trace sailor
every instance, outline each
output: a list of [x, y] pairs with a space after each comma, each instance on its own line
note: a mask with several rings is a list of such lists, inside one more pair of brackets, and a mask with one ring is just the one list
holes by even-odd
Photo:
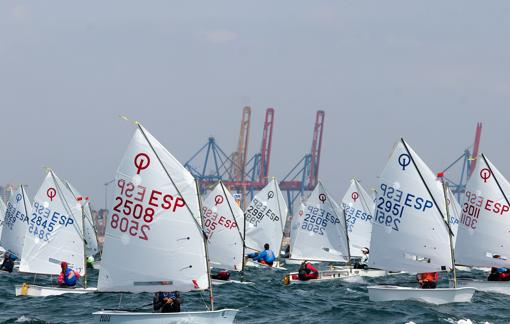
[[427, 273], [421, 273], [417, 274], [417, 279], [421, 289], [434, 289], [437, 287], [437, 283], [439, 278], [438, 276], [438, 272], [429, 272]]
[[367, 247], [363, 247], [361, 250], [362, 254], [363, 254], [359, 262], [355, 263], [354, 268], [357, 269], [368, 269], [369, 250]]
[[304, 281], [306, 281], [312, 279], [318, 279], [319, 272], [318, 271], [311, 263], [306, 261], [302, 262], [298, 271], [298, 276], [299, 280]]
[[252, 253], [248, 255], [248, 258], [252, 258], [254, 262], [255, 261], [269, 266], [272, 267], [275, 259], [274, 251], [270, 250], [270, 247], [268, 243], [265, 243], [264, 246], [264, 251], [263, 251], [259, 253]]
[[62, 262], [61, 263], [61, 268], [62, 270], [60, 274], [59, 273], [58, 282], [59, 286], [64, 287], [74, 287], [80, 277], [80, 274], [76, 271], [68, 267], [68, 263], [64, 261]]
[[220, 271], [216, 274], [212, 274], [211, 277], [213, 279], [227, 281], [229, 280], [230, 274], [228, 271], [224, 270], [222, 271]]
[[[490, 281], [510, 281], [510, 271], [508, 268], [502, 267], [492, 267], [489, 275], [487, 280]], [[499, 256], [501, 255], [495, 255], [492, 257], [497, 259], [504, 260], [508, 260], [504, 257]]]
[[178, 291], [171, 292], [159, 292], [155, 293], [153, 300], [153, 307], [154, 311], [160, 311], [161, 313], [165, 313], [180, 312], [180, 306], [183, 302], [183, 299]]
[[6, 271], [10, 273], [13, 271], [14, 265], [14, 261], [18, 258], [13, 254], [5, 251], [4, 258], [2, 265], [0, 266], [0, 270]]

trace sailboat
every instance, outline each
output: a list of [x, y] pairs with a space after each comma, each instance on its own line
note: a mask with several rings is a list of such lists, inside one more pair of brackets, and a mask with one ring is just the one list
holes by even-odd
[[[492, 267], [501, 267], [510, 268], [510, 262], [508, 253], [510, 246], [510, 238], [508, 234], [510, 230], [510, 205], [507, 195], [510, 191], [510, 183], [491, 162], [485, 155], [481, 154], [478, 158], [475, 170], [466, 185], [466, 189], [462, 199], [463, 208], [458, 233], [456, 248], [456, 263], [465, 266]], [[469, 286], [481, 291], [500, 293], [510, 295], [510, 281], [493, 281], [467, 280], [459, 280], [459, 286]]]
[[[34, 199], [32, 213], [29, 217], [29, 225], [25, 236], [20, 265], [20, 272], [37, 274], [58, 275], [61, 270], [60, 264], [64, 261], [68, 263], [70, 267], [79, 273], [83, 278], [86, 274], [84, 255], [83, 224], [81, 206], [76, 200], [65, 184], [51, 169], [47, 169], [46, 176]], [[16, 296], [44, 296], [59, 295], [68, 293], [79, 294], [94, 292], [96, 288], [73, 288], [47, 287], [25, 283], [15, 286]]]
[[246, 231], [245, 235], [246, 253], [259, 252], [264, 250], [264, 244], [268, 243], [270, 247], [275, 253], [276, 260], [272, 267], [249, 260], [246, 261], [246, 266], [250, 266], [268, 268], [279, 270], [287, 270], [279, 265], [279, 257], [282, 246], [283, 236], [288, 210], [284, 197], [274, 176], [269, 183], [260, 191], [254, 197], [245, 212]]
[[[244, 214], [229, 191], [220, 180], [203, 202], [202, 209], [202, 213], [204, 220], [204, 230], [207, 236], [208, 248], [210, 264], [213, 268], [229, 270], [238, 272], [243, 271], [244, 262], [243, 264], [244, 249], [242, 233], [244, 232]], [[225, 280], [213, 279], [212, 282], [215, 286], [227, 283], [244, 283], [244, 282], [233, 280]]]
[[19, 259], [22, 253], [25, 236], [29, 225], [29, 217], [31, 214], [31, 204], [30, 202], [24, 186], [20, 185], [15, 194], [11, 196], [7, 204], [7, 209], [5, 215], [4, 224], [0, 241], [0, 245], [7, 251], [16, 255]]
[[[389, 271], [404, 271], [415, 273], [446, 271], [452, 268], [455, 279], [454, 252], [450, 230], [447, 220], [449, 218], [446, 206], [446, 194], [442, 184], [423, 161], [402, 138], [395, 146], [379, 179], [371, 241], [371, 253], [368, 266]], [[447, 288], [425, 289], [411, 287], [389, 286], [368, 286], [368, 292], [370, 301], [415, 300], [436, 304], [459, 302], [470, 302], [475, 288]]]
[[85, 249], [85, 256], [92, 256], [96, 255], [99, 251], [97, 239], [97, 233], [93, 222], [91, 209], [90, 206], [90, 202], [88, 198], [81, 195], [77, 189], [71, 185], [69, 181], [65, 181], [68, 188], [72, 193], [76, 200], [82, 205], [83, 227], [84, 231]]
[[[375, 209], [375, 204], [369, 195], [356, 178], [350, 180], [350, 185], [342, 200], [341, 208], [345, 214], [346, 223], [350, 246], [350, 253], [351, 257], [362, 257], [361, 248], [370, 248], [370, 239], [371, 237], [373, 213]], [[388, 275], [387, 271], [375, 269], [355, 269], [357, 274], [368, 277], [378, 277]], [[334, 268], [345, 270], [349, 267], [342, 266]]]
[[[333, 262], [345, 262], [350, 260], [349, 243], [344, 213], [340, 207], [331, 197], [326, 191], [320, 180], [305, 204], [305, 209], [302, 214], [298, 214], [300, 226], [297, 230], [291, 246], [291, 259]], [[319, 271], [319, 278], [306, 281], [300, 281], [297, 272], [292, 272], [284, 277], [284, 284], [301, 283], [308, 283], [357, 276], [351, 268], [344, 270], [335, 270]]]
[[117, 170], [114, 189], [114, 207], [107, 225], [97, 289], [102, 292], [112, 292], [151, 293], [173, 291], [210, 290], [211, 309], [207, 311], [170, 313], [137, 312], [118, 310], [103, 310], [94, 313], [96, 322], [125, 323], [232, 323], [238, 311], [234, 309], [214, 310], [214, 302], [207, 251], [206, 235], [202, 228], [199, 194], [194, 178], [171, 154], [166, 148], [141, 125], [137, 122], [137, 128]]

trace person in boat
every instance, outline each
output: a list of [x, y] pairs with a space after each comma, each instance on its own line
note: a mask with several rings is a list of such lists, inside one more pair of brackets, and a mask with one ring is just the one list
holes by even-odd
[[60, 287], [68, 288], [75, 287], [77, 282], [80, 277], [80, 274], [76, 271], [68, 267], [68, 263], [64, 261], [62, 262], [61, 263], [61, 272], [59, 275], [58, 279], [58, 283]]
[[354, 264], [354, 268], [357, 269], [364, 269], [364, 270], [368, 269], [369, 250], [367, 247], [365, 247], [361, 249], [362, 254], [363, 254], [360, 260]]
[[421, 289], [435, 289], [437, 286], [438, 278], [439, 280], [438, 272], [429, 272], [425, 273], [421, 273], [417, 274], [417, 279]]
[[9, 252], [5, 252], [3, 262], [1, 266], [0, 265], [0, 270], [6, 271], [10, 273], [12, 273], [12, 272], [14, 268], [14, 262], [17, 258], [15, 255]]
[[86, 258], [86, 266], [89, 268], [93, 268], [93, 265], [95, 261], [94, 257], [91, 255]]
[[288, 244], [285, 249], [284, 252], [283, 254], [282, 252], [282, 258], [286, 258], [286, 259], [290, 258], [290, 244]]
[[[489, 281], [510, 281], [510, 271], [508, 268], [502, 267], [492, 267], [489, 275], [487, 279]], [[502, 260], [506, 260], [506, 258], [504, 258], [499, 255], [494, 255], [493, 258], [501, 259]]]
[[183, 299], [178, 291], [171, 292], [159, 292], [155, 293], [153, 300], [153, 307], [154, 311], [158, 311], [162, 313], [167, 313], [180, 312], [180, 306], [183, 302]]
[[252, 258], [254, 260], [253, 261], [261, 263], [269, 266], [272, 267], [275, 259], [274, 251], [270, 250], [270, 247], [268, 243], [265, 243], [264, 246], [264, 251], [263, 251], [259, 253], [252, 253], [248, 255], [248, 258]]
[[217, 272], [219, 273], [213, 274], [212, 273], [211, 278], [214, 279], [219, 280], [228, 281], [230, 276], [230, 272], [224, 270], [222, 271]]
[[313, 279], [318, 279], [319, 272], [318, 271], [311, 263], [306, 261], [302, 262], [298, 271], [298, 276], [299, 280], [304, 281], [310, 280]]

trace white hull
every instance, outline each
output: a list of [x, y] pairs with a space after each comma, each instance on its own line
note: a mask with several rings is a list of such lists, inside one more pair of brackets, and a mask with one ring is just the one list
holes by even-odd
[[457, 280], [458, 286], [463, 287], [472, 287], [479, 291], [487, 292], [504, 294], [506, 295], [510, 295], [510, 281], [491, 281], [469, 280]]
[[78, 294], [93, 293], [97, 291], [97, 288], [93, 287], [89, 288], [70, 288], [50, 287], [46, 287], [34, 285], [26, 284], [28, 285], [15, 285], [15, 292], [16, 296], [27, 296], [40, 297], [53, 296], [67, 294]]
[[217, 323], [233, 323], [238, 310], [234, 309], [225, 309], [223, 310], [212, 311], [194, 312], [166, 313], [143, 313], [119, 311], [101, 311], [93, 313], [94, 317], [95, 323], [127, 323], [154, 324], [185, 323], [196, 323], [200, 324]]
[[491, 268], [483, 267], [476, 267], [458, 266], [457, 264], [456, 269], [456, 270], [463, 271], [468, 271], [477, 270], [486, 272], [490, 272]]
[[[368, 270], [360, 269], [352, 269], [352, 272], [357, 275], [364, 277], [371, 277], [373, 278], [385, 276], [393, 273], [383, 270], [373, 269], [366, 269]], [[349, 270], [349, 267], [343, 267], [335, 266], [334, 269], [337, 270]]]
[[246, 260], [245, 266], [251, 267], [262, 268], [286, 271], [287, 269], [283, 267], [282, 268], [278, 262], [276, 262], [274, 263], [272, 267], [269, 266], [261, 263], [252, 261], [253, 260], [248, 260], [247, 262]]
[[[301, 264], [303, 261], [304, 260], [290, 259], [285, 259], [281, 260], [283, 261], [285, 265], [301, 265]], [[320, 262], [314, 261], [308, 261], [309, 263], [313, 264], [317, 264]]]
[[475, 289], [470, 287], [456, 288], [447, 288], [425, 289], [408, 287], [390, 286], [368, 286], [369, 300], [372, 301], [378, 302], [387, 301], [393, 301], [414, 300], [438, 305], [441, 304], [466, 302], [470, 302], [475, 291]]
[[348, 270], [328, 270], [326, 271], [319, 271], [318, 279], [312, 279], [304, 281], [300, 280], [299, 281], [298, 272], [293, 272], [286, 275], [284, 279], [285, 284], [287, 280], [289, 284], [305, 284], [314, 283], [333, 280], [346, 279], [348, 278], [359, 277], [359, 273], [351, 272]]
[[247, 281], [229, 280], [224, 280], [212, 279], [212, 284], [216, 286], [227, 284], [245, 284], [243, 285], [251, 284], [255, 284], [252, 282]]

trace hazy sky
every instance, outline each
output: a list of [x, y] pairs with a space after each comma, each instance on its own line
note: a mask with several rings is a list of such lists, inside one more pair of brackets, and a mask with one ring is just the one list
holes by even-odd
[[30, 196], [34, 195], [44, 176], [42, 166], [51, 166], [60, 177], [68, 179], [82, 192], [91, 196], [99, 207], [103, 207], [103, 182], [111, 180], [135, 127], [117, 118], [120, 113], [139, 120], [183, 163], [213, 135], [228, 154], [236, 149], [242, 106], [253, 106], [250, 155], [260, 148], [264, 109], [271, 106], [276, 109], [271, 175], [282, 177], [310, 149], [315, 110], [326, 110], [325, 129], [320, 174], [328, 190], [339, 199], [344, 193], [352, 176], [358, 176], [368, 188], [373, 186], [395, 141], [403, 135], [434, 171], [448, 165], [473, 141], [476, 121], [483, 121], [482, 149], [503, 174], [510, 175], [509, 133], [510, 123], [510, 1], [124, 1], [4, 1], [0, 2], [0, 106], [2, 126], [0, 182], [28, 183]]

